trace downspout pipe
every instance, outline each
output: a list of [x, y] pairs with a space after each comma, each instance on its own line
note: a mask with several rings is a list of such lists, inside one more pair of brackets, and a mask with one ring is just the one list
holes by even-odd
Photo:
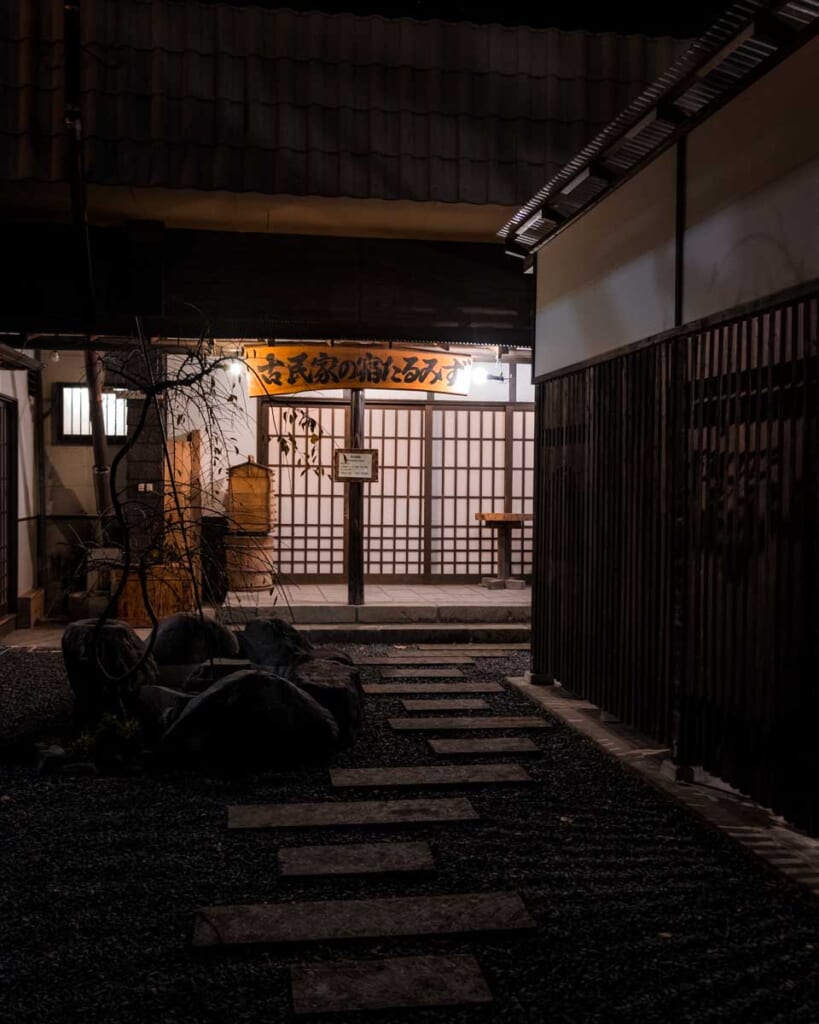
[[86, 382], [89, 394], [89, 408], [94, 465], [93, 470], [97, 513], [101, 520], [110, 512], [109, 487], [109, 475], [103, 407], [104, 366], [100, 354], [92, 348], [91, 334], [96, 318], [96, 308], [93, 269], [88, 226], [83, 150], [83, 128], [80, 105], [81, 77], [81, 39], [80, 0], [68, 0], [64, 4], [65, 88], [65, 113], [68, 161], [67, 176], [70, 183], [72, 218], [77, 240], [78, 266], [84, 268], [79, 277], [83, 316], [88, 332], [84, 355]]

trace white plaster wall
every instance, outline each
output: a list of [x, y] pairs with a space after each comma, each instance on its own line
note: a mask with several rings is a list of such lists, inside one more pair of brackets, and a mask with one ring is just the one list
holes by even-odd
[[36, 529], [33, 517], [37, 515], [37, 476], [35, 460], [34, 427], [35, 412], [33, 402], [29, 400], [27, 376], [25, 371], [0, 370], [0, 395], [17, 401], [18, 457], [18, 502], [16, 512], [18, 540], [18, 567], [17, 594], [23, 593], [33, 587], [36, 573]]
[[536, 378], [620, 347], [674, 326], [675, 153], [670, 150], [575, 222], [537, 253], [536, 329], [534, 369]]
[[[95, 515], [97, 511], [93, 479], [93, 451], [89, 440], [88, 444], [61, 444], [56, 441], [58, 426], [57, 421], [56, 384], [85, 384], [84, 354], [80, 352], [63, 351], [56, 362], [50, 352], [43, 353], [43, 389], [45, 413], [46, 489], [46, 515]], [[118, 447], [109, 445], [107, 451], [109, 465]]]
[[817, 37], [690, 134], [687, 167], [687, 227], [684, 251], [684, 321], [696, 319], [819, 277], [819, 41]]

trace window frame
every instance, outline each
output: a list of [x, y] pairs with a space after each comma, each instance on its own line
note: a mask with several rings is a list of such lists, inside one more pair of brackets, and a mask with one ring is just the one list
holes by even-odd
[[[54, 440], [56, 444], [71, 446], [92, 446], [92, 434], [69, 434], [64, 431], [64, 421], [65, 395], [66, 389], [85, 389], [87, 385], [68, 382], [52, 384], [52, 405], [54, 417]], [[126, 434], [106, 434], [106, 443], [113, 445], [123, 445], [127, 439], [127, 415], [126, 417]], [[114, 393], [114, 388], [103, 388], [103, 393]]]

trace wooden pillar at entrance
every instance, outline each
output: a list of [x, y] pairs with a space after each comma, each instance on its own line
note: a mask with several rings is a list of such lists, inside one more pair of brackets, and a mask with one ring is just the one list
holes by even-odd
[[[347, 546], [348, 605], [362, 605], [364, 601], [364, 577], [363, 482], [352, 481], [347, 484], [347, 517], [348, 521]], [[364, 448], [364, 389], [353, 389], [351, 393], [350, 410], [350, 447], [354, 449]]]

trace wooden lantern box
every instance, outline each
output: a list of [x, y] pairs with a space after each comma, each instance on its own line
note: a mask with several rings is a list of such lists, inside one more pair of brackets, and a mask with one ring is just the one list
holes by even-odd
[[276, 521], [275, 500], [275, 470], [258, 464], [249, 456], [248, 461], [228, 468], [228, 499], [227, 503], [228, 529], [230, 533], [249, 534], [268, 534]]

